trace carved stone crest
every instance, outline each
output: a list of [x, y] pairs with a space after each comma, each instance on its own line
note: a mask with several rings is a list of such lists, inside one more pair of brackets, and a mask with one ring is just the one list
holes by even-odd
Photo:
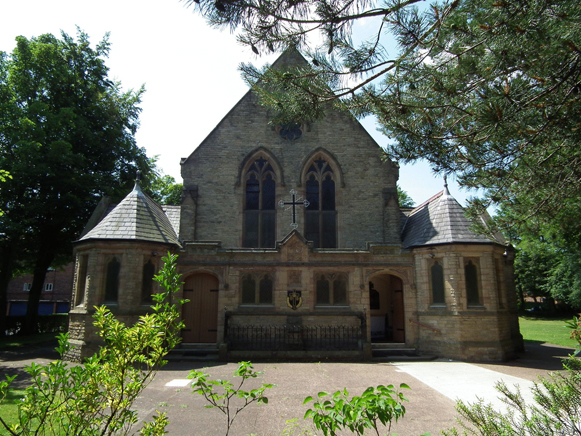
[[291, 309], [295, 310], [302, 305], [302, 291], [298, 290], [291, 290], [287, 291], [287, 304]]

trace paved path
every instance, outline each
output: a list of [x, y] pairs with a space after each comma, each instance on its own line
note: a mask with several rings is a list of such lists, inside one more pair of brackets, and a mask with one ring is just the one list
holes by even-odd
[[[258, 435], [262, 436], [281, 435], [286, 427], [285, 420], [299, 418], [297, 424], [303, 428], [307, 423], [301, 419], [307, 407], [302, 405], [304, 397], [323, 391], [331, 392], [345, 388], [353, 395], [359, 394], [370, 385], [407, 383], [412, 389], [404, 392], [408, 399], [406, 416], [390, 430], [402, 436], [420, 435], [426, 432], [436, 435], [442, 430], [453, 426], [457, 415], [454, 408], [456, 398], [474, 402], [477, 396], [496, 402], [496, 393], [492, 388], [497, 380], [503, 379], [507, 384], [518, 383], [523, 391], [538, 377], [561, 368], [561, 359], [572, 350], [549, 345], [527, 344], [527, 352], [518, 359], [503, 364], [474, 364], [446, 361], [414, 363], [255, 363], [255, 369], [265, 372], [261, 379], [252, 381], [250, 388], [256, 387], [261, 383], [276, 383], [276, 387], [269, 391], [269, 405], [254, 405], [242, 412], [232, 429], [230, 436]], [[158, 410], [167, 412], [170, 422], [168, 429], [170, 435], [220, 436], [225, 434], [225, 419], [218, 410], [204, 408], [205, 402], [201, 396], [193, 394], [186, 379], [190, 369], [202, 369], [200, 362], [172, 362], [165, 367], [144, 391], [135, 405], [141, 418], [147, 419]], [[33, 361], [40, 363], [54, 358], [54, 353], [49, 355], [27, 349], [24, 353], [0, 352], [0, 378], [4, 378], [3, 374], [23, 374], [22, 367]], [[205, 370], [215, 377], [232, 379], [232, 374], [237, 365], [233, 363], [214, 363]]]
[[[265, 372], [260, 382], [275, 383], [277, 387], [269, 391], [269, 404], [265, 406], [255, 406], [241, 413], [239, 420], [233, 425], [230, 435], [237, 436], [254, 434], [262, 436], [281, 435], [285, 428], [285, 421], [291, 418], [302, 418], [307, 407], [302, 405], [304, 397], [323, 391], [332, 392], [344, 388], [352, 395], [359, 394], [370, 385], [407, 383], [412, 389], [404, 392], [408, 399], [406, 415], [403, 420], [393, 425], [390, 431], [402, 436], [420, 435], [426, 432], [436, 435], [456, 424], [457, 413], [454, 408], [457, 398], [474, 403], [479, 397], [501, 408], [506, 408], [498, 399], [494, 386], [498, 380], [503, 380], [509, 385], [517, 384], [528, 396], [528, 389], [537, 378], [561, 367], [561, 358], [567, 355], [571, 350], [558, 347], [531, 344], [527, 346], [528, 350], [520, 359], [502, 364], [475, 364], [447, 361], [404, 363], [257, 363], [254, 368]], [[199, 395], [193, 395], [186, 378], [191, 366], [185, 362], [172, 364], [165, 370], [159, 373], [155, 381], [148, 387], [138, 404], [143, 416], [150, 414], [157, 410], [166, 411], [170, 418], [169, 433], [177, 435], [195, 435], [206, 436], [223, 435], [225, 431], [224, 417], [216, 410], [207, 409], [203, 411], [205, 403]], [[204, 370], [215, 377], [232, 379], [231, 375], [237, 365], [218, 363]], [[300, 419], [296, 423], [304, 428], [306, 422]], [[159, 402], [159, 398], [166, 398], [165, 402]]]
[[481, 400], [492, 405], [499, 411], [506, 410], [506, 405], [499, 399], [499, 394], [495, 387], [499, 382], [503, 382], [509, 387], [519, 387], [525, 400], [528, 404], [534, 400], [531, 392], [534, 382], [518, 377], [501, 373], [472, 364], [457, 362], [436, 361], [431, 362], [403, 363], [395, 364], [399, 371], [404, 372], [450, 399], [455, 401], [461, 400], [465, 403], [474, 403]]

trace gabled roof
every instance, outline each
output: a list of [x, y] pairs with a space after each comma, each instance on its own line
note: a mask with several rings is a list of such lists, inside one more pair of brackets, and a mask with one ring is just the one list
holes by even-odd
[[[269, 68], [283, 70], [296, 67], [304, 67], [310, 64], [294, 45], [289, 45], [277, 59], [272, 64]], [[230, 116], [235, 113], [238, 108], [246, 100], [250, 99], [255, 92], [251, 87], [242, 97], [225, 115], [220, 121], [200, 143], [192, 152], [188, 157], [181, 158], [180, 165], [185, 165], [190, 160], [194, 158], [205, 145], [208, 140], [217, 132]], [[350, 111], [342, 111], [356, 123], [360, 126], [362, 134], [366, 135], [378, 148], [382, 148], [377, 142], [361, 124], [357, 118]]]
[[476, 233], [470, 229], [471, 222], [464, 214], [464, 209], [449, 192], [447, 186], [445, 189], [411, 211], [402, 230], [402, 239], [403, 247], [407, 248], [439, 244], [466, 243], [478, 244], [487, 243], [494, 243], [505, 244], [503, 238], [497, 234], [493, 240], [484, 235]]
[[[81, 237], [80, 241], [95, 239], [137, 240], [179, 245], [177, 234], [172, 223], [162, 208], [141, 190], [138, 182], [132, 192], [128, 195], [95, 226], [86, 234]], [[168, 212], [175, 221], [176, 209], [168, 206]]]

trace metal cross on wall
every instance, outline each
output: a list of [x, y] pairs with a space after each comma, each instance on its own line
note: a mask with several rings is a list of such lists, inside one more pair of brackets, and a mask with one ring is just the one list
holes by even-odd
[[300, 200], [296, 198], [298, 193], [296, 190], [292, 189], [290, 193], [292, 197], [292, 201], [285, 201], [281, 199], [278, 204], [282, 209], [286, 206], [292, 206], [287, 209], [288, 210], [292, 209], [292, 221], [291, 228], [296, 229], [298, 228], [298, 224], [296, 222], [296, 206], [300, 206], [303, 205], [306, 209], [311, 203], [307, 200]]

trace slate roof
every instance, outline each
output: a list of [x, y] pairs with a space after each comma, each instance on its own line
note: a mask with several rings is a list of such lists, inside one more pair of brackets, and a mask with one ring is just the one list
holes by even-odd
[[128, 195], [95, 226], [87, 233], [81, 237], [80, 241], [92, 239], [139, 240], [180, 245], [176, 230], [179, 225], [179, 206], [165, 206], [167, 213], [154, 201], [150, 197], [143, 193], [137, 182], [132, 192]]
[[473, 232], [470, 228], [471, 222], [464, 214], [464, 209], [450, 193], [447, 187], [445, 189], [411, 211], [402, 230], [403, 247], [407, 248], [438, 244], [465, 243], [479, 244], [486, 243], [493, 243], [506, 244], [501, 235], [495, 235], [494, 239], [490, 239], [486, 236]]

